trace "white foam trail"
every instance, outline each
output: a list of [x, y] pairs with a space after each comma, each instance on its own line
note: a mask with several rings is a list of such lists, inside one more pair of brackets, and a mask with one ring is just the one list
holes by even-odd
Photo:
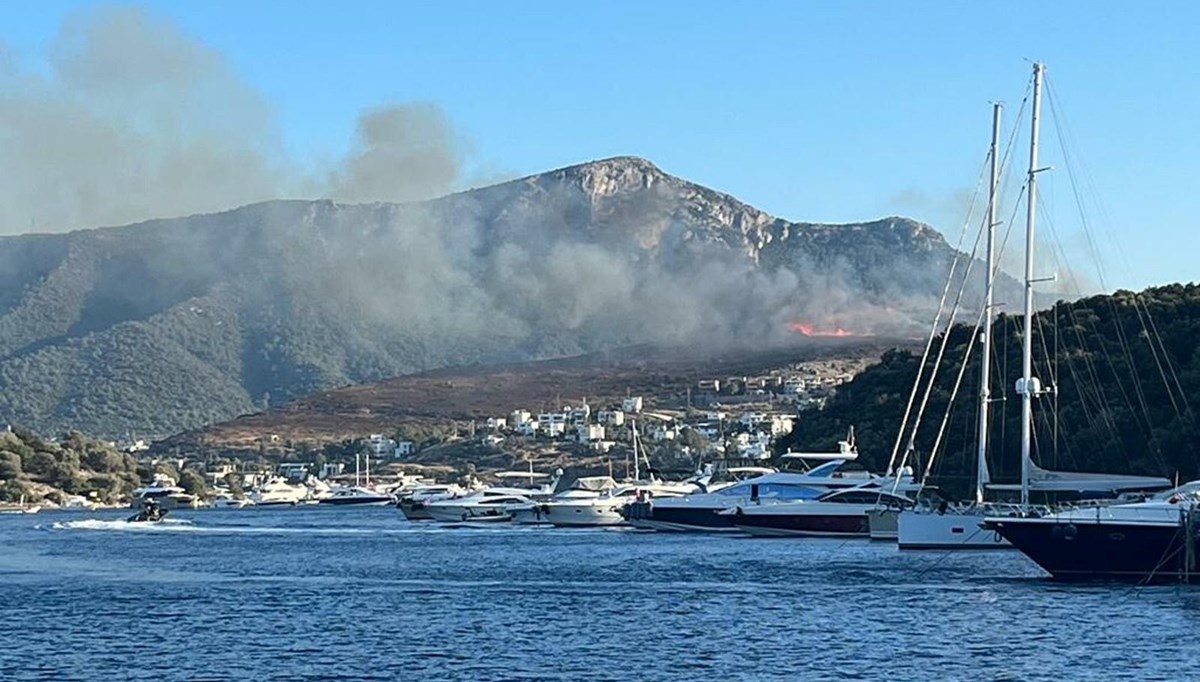
[[312, 527], [222, 526], [199, 526], [187, 519], [168, 519], [155, 523], [133, 523], [121, 520], [84, 519], [80, 520], [52, 523], [48, 529], [59, 531], [85, 531], [230, 534], [284, 535], [288, 534], [333, 536], [344, 535], [398, 535], [456, 533], [462, 534], [506, 532], [556, 532], [556, 529], [544, 529], [506, 525], [501, 527], [489, 524], [466, 527], [460, 524], [436, 525], [418, 525], [390, 528], [338, 527], [320, 526]]

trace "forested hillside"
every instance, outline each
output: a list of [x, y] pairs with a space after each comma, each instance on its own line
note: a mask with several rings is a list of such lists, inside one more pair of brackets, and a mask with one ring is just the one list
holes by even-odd
[[223, 420], [324, 389], [445, 367], [562, 357], [641, 344], [698, 347], [740, 344], [759, 349], [794, 340], [793, 327], [913, 336], [938, 297], [955, 250], [931, 227], [898, 217], [845, 226], [798, 223], [776, 218], [720, 193], [671, 176], [641, 158], [617, 158], [572, 167], [416, 204], [340, 204], [329, 201], [274, 201], [219, 213], [71, 233], [0, 238], [0, 423], [16, 423], [48, 434], [77, 429], [94, 435], [157, 437]]
[[[1046, 384], [1058, 384], [1058, 394], [1041, 397], [1035, 403], [1035, 461], [1045, 467], [1071, 470], [1162, 475], [1187, 479], [1200, 477], [1200, 434], [1195, 413], [1200, 407], [1200, 286], [1175, 284], [1135, 293], [1126, 291], [1061, 304], [1037, 314], [1034, 340], [1035, 374]], [[782, 447], [817, 449], [833, 446], [851, 424], [856, 428], [862, 463], [875, 471], [887, 466], [920, 360], [919, 353], [894, 350], [839, 391], [824, 409], [804, 414]], [[993, 327], [993, 411], [989, 463], [995, 481], [1016, 481], [1019, 475], [1020, 401], [1013, 386], [1021, 371], [1020, 315], [999, 316]], [[974, 478], [979, 381], [978, 352], [970, 361], [947, 428], [944, 445], [934, 462], [933, 475], [944, 485], [961, 490]], [[957, 369], [971, 335], [967, 327], [952, 328], [946, 357], [950, 359], [936, 376], [930, 402], [916, 440], [921, 467], [926, 462], [951, 393]]]

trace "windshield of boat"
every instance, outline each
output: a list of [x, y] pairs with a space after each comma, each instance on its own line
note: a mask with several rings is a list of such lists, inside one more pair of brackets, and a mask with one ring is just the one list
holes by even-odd
[[712, 493], [719, 496], [740, 497], [749, 497], [753, 494], [752, 487], [757, 486], [759, 499], [792, 500], [799, 500], [814, 499], [825, 493], [827, 489], [808, 486], [779, 483], [757, 483], [744, 482]]

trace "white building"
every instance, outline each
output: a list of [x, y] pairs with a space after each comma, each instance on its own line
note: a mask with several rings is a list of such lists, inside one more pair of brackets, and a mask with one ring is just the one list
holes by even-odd
[[745, 445], [738, 446], [738, 452], [740, 456], [749, 459], [769, 459], [771, 455], [770, 437], [763, 434], [758, 434], [749, 438]]
[[627, 413], [640, 413], [643, 408], [643, 398], [640, 396], [625, 398], [622, 402], [622, 410]]
[[365, 444], [368, 454], [377, 458], [381, 458], [385, 456], [393, 454], [397, 445], [395, 440], [385, 437], [381, 434], [371, 434]]
[[605, 427], [599, 424], [583, 424], [576, 427], [577, 436], [580, 443], [586, 443], [603, 440], [605, 437]]
[[794, 428], [795, 417], [787, 415], [772, 415], [770, 418], [770, 436], [777, 437], [790, 433]]

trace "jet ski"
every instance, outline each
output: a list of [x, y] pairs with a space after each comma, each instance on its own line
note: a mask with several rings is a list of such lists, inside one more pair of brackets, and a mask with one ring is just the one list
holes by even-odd
[[168, 511], [161, 508], [157, 502], [153, 500], [146, 500], [143, 505], [143, 508], [136, 514], [128, 518], [126, 522], [133, 523], [154, 523], [162, 521], [167, 515]]

